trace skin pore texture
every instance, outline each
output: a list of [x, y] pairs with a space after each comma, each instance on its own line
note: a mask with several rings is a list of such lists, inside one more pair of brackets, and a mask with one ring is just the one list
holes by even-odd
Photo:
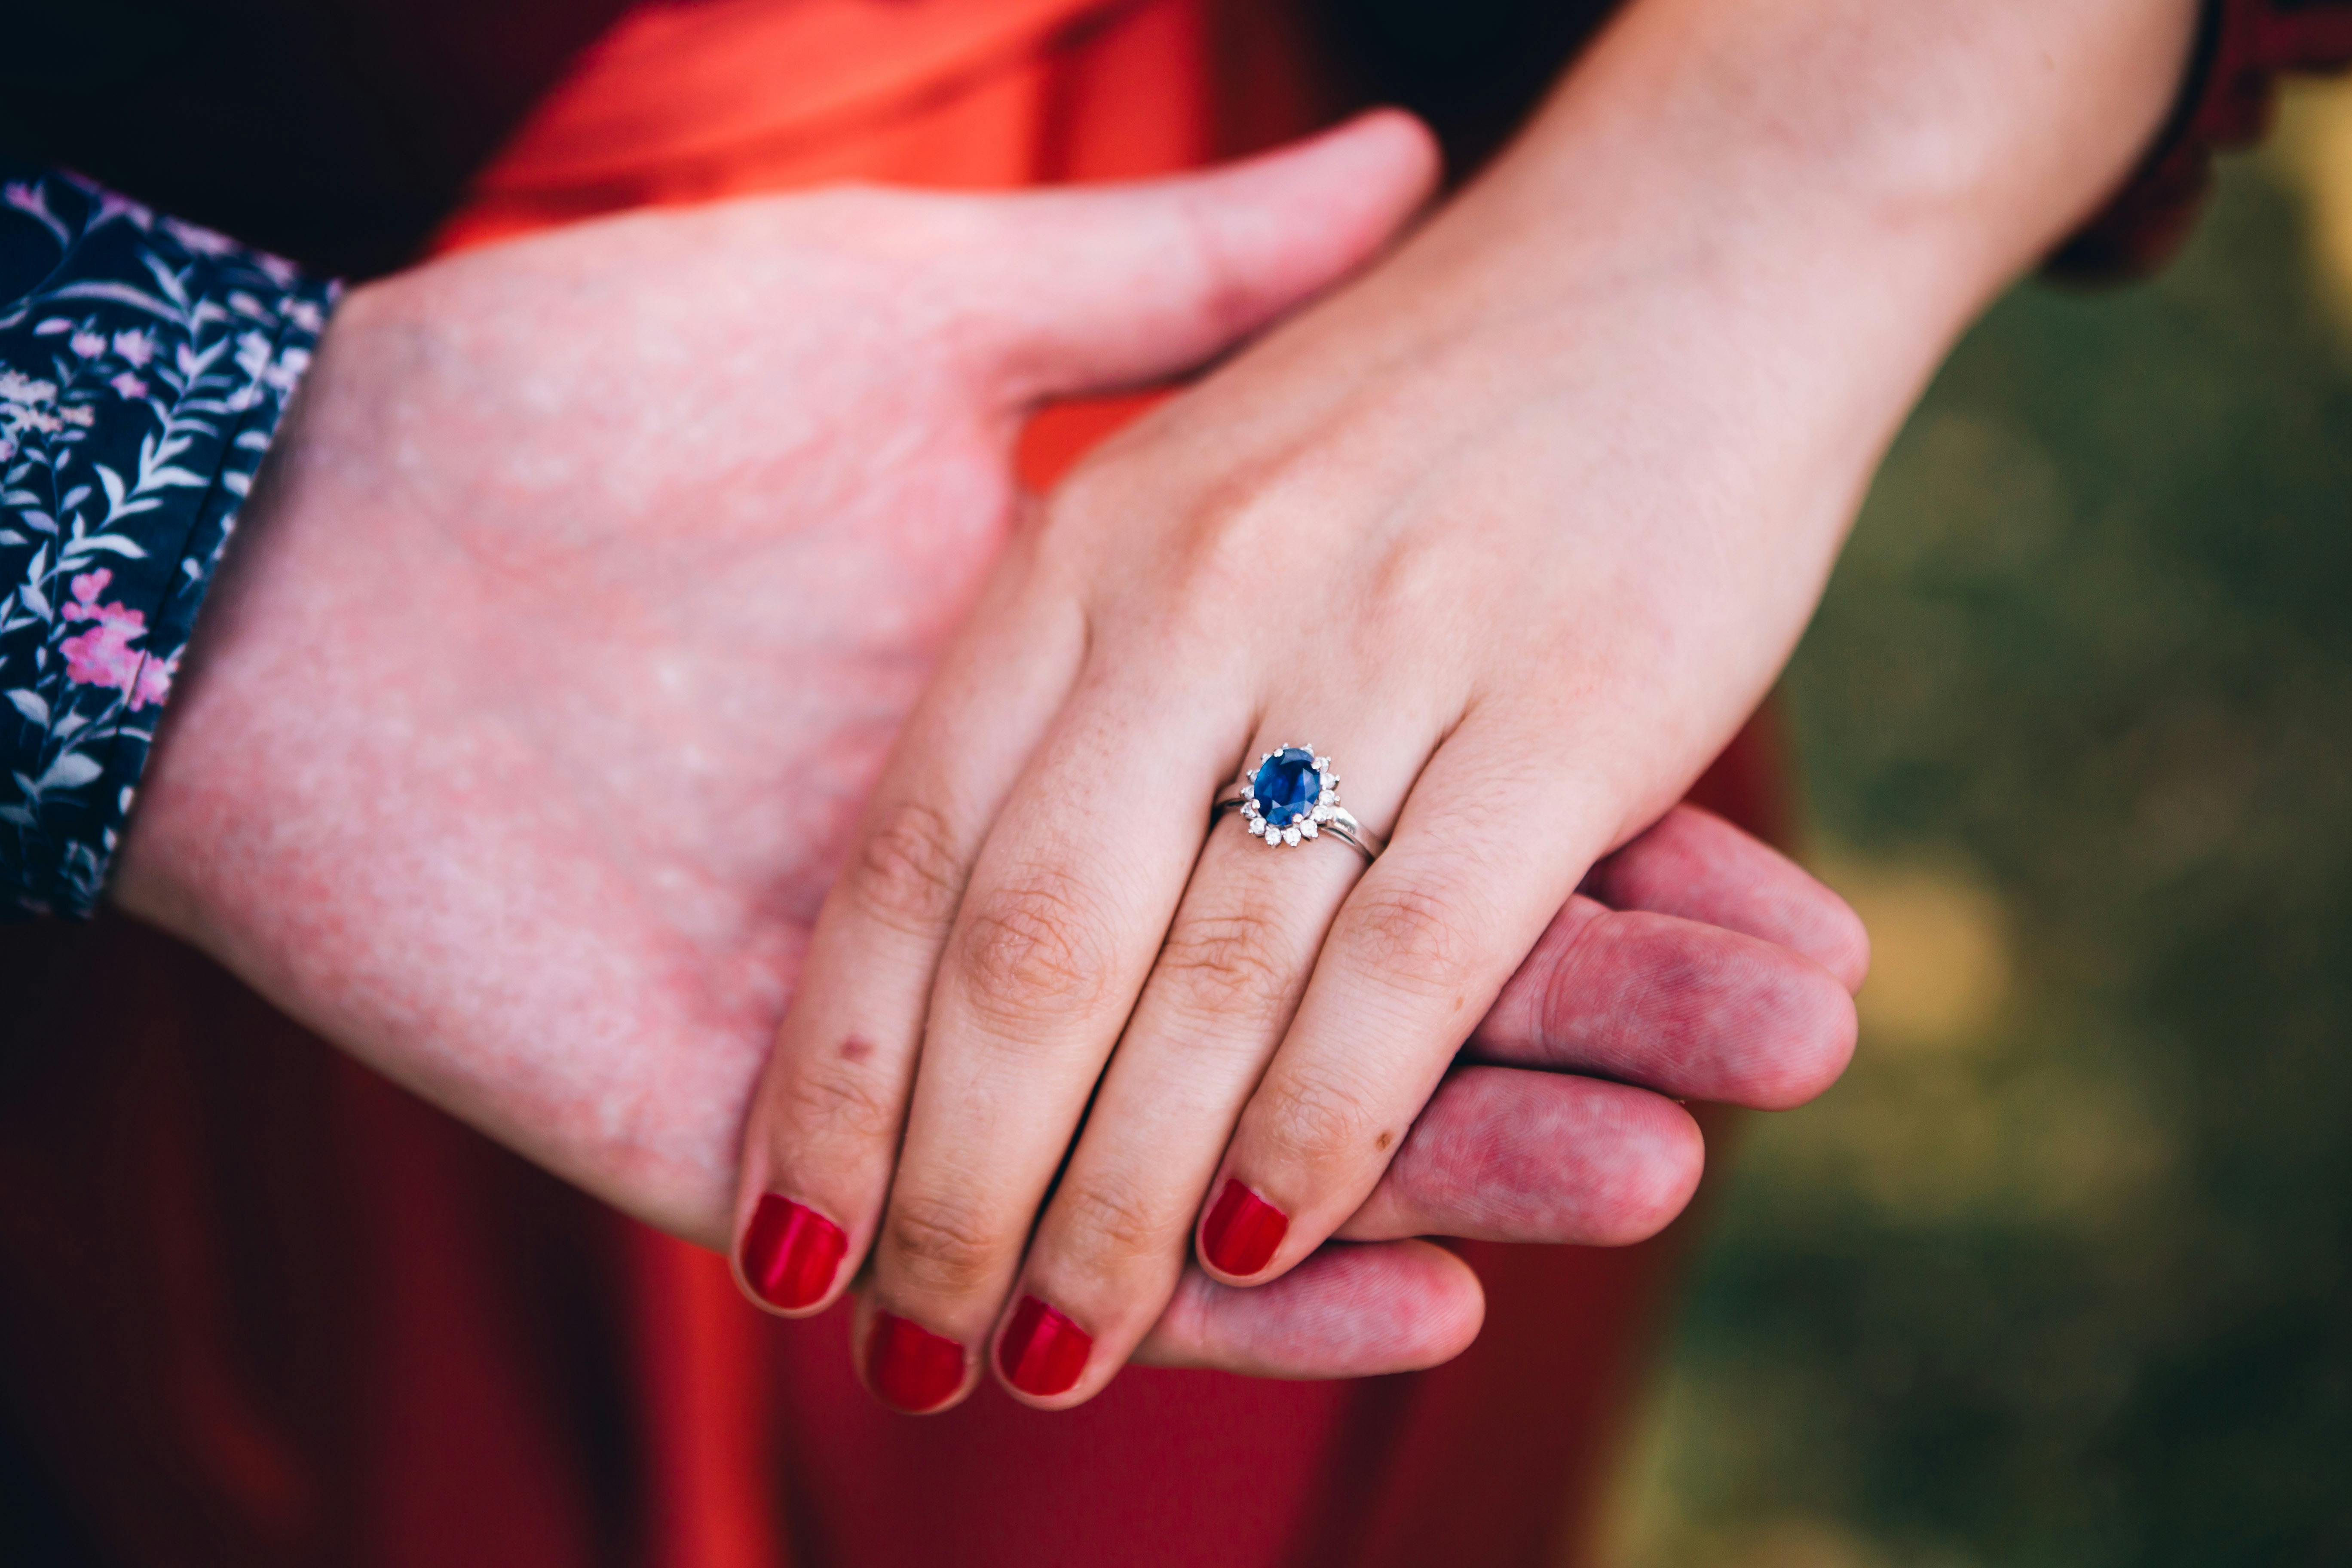
[[[215, 956], [289, 1014], [400, 1083], [632, 1215], [713, 1248], [729, 1245], [747, 1110], [826, 895], [890, 743], [1028, 506], [1012, 477], [1014, 433], [1037, 399], [1192, 368], [1369, 260], [1427, 196], [1434, 161], [1419, 128], [1391, 114], [1237, 171], [1140, 187], [976, 198], [853, 189], [617, 218], [447, 259], [355, 291], [332, 321], [204, 614], [115, 874], [117, 901]], [[1655, 1038], [1661, 1057], [1786, 1058], [1776, 1071], [1827, 1082], [1850, 1051], [1864, 942], [1850, 912], [1801, 871], [1711, 818], [1678, 813], [1618, 860], [1652, 868], [1629, 893], [1595, 882], [1577, 929], [1664, 920], [1670, 986], [1550, 987], [1539, 956], [1522, 1007], [1496, 1015], [1492, 1056], [1435, 1097], [1343, 1246], [1257, 1290], [1186, 1277], [1140, 1352], [1159, 1361], [1301, 1377], [1430, 1365], [1466, 1344], [1481, 1318], [1476, 1279], [1423, 1234], [1622, 1240], [1665, 1224], [1696, 1183], [1702, 1151], [1689, 1118], [1659, 1094], [1559, 1072], [1585, 1039]], [[1559, 959], [1615, 973], [1590, 940]], [[1711, 994], [1727, 1012], [1677, 1012], [1683, 994]]]
[[[1504, 992], [1531, 951], [1552, 961], [1542, 994], [1599, 996], [1649, 935], [1643, 914], [1562, 907], [1598, 860], [1658, 819], [1755, 707], [1795, 645], [1883, 448], [1964, 324], [2119, 184], [2164, 118], [2189, 55], [2192, 0], [1634, 0], [1498, 163], [1392, 251], [1099, 450], [1023, 521], [898, 740], [819, 919], [750, 1125], [736, 1216], [745, 1286], [778, 1310], [819, 1310], [857, 1281], [861, 1373], [900, 1408], [944, 1409], [986, 1375], [1048, 1409], [1091, 1398], [1160, 1322], [1188, 1267], [1234, 1287], [1281, 1279], [1369, 1212], [1433, 1091], [1465, 1092], [1457, 1047], [1511, 1060], [1512, 1020], [1538, 997]], [[1202, 841], [1202, 805], [1269, 748], [1308, 742], [1333, 759], [1346, 805], [1391, 847], [1370, 870], [1335, 845], [1267, 848], [1229, 818]], [[1559, 1065], [1759, 1108], [1796, 1104], [1829, 1081], [1781, 1061], [1591, 1030]], [[823, 1238], [821, 1265], [793, 1272], [794, 1237]], [[1701, 987], [1676, 987], [1694, 1017], [1720, 1016]]]

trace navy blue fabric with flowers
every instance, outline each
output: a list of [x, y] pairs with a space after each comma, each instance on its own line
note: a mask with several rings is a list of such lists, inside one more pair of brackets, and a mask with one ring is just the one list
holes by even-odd
[[246, 494], [331, 309], [335, 285], [72, 176], [0, 163], [0, 917], [89, 912], [96, 903], [194, 618]]

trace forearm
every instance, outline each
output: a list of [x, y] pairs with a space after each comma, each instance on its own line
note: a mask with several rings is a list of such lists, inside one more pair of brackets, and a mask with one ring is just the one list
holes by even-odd
[[1818, 252], [1835, 243], [1932, 254], [1957, 287], [1986, 291], [2034, 261], [2111, 194], [2155, 133], [2180, 88], [2200, 7], [2195, 0], [1634, 0], [1466, 202], [1558, 243], [1570, 232], [1597, 246], [1638, 231], [1678, 235], [1693, 246], [1810, 235]]
[[1723, 306], [1707, 320], [1723, 372], [1746, 353], [1784, 375], [1811, 362], [1826, 373], [1812, 390], [1853, 402], [1814, 405], [1880, 426], [1896, 418], [1952, 339], [1999, 289], [2039, 260], [2121, 184], [2177, 96], [2195, 31], [2198, 0], [1636, 0], [1553, 94], [1522, 138], [1423, 237], [1430, 262], [1451, 268], [1475, 255], [1486, 298], [1528, 326], [1572, 321], [1580, 341], [1590, 342], [1597, 300], [1625, 310], [1641, 292]]

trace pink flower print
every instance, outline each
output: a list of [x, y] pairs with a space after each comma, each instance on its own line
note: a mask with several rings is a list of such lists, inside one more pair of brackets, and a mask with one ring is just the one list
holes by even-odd
[[144, 368], [152, 360], [154, 350], [153, 339], [142, 330], [126, 330], [116, 333], [111, 341], [114, 353], [134, 368]]
[[167, 701], [179, 660], [178, 655], [165, 660], [148, 659], [142, 665], [129, 707], [134, 711], [151, 704], [159, 706]]
[[111, 569], [100, 567], [86, 574], [78, 574], [71, 581], [72, 597], [61, 609], [62, 617], [70, 621], [102, 617], [110, 612], [120, 612], [120, 606], [104, 606], [97, 604], [97, 597], [111, 583]]
[[136, 375], [124, 372], [111, 378], [109, 384], [120, 396], [132, 399], [143, 397], [148, 390], [147, 384]]
[[76, 331], [69, 340], [69, 345], [75, 354], [84, 359], [94, 358], [105, 353], [108, 343], [104, 334], [91, 331]]
[[22, 405], [44, 403], [53, 400], [58, 392], [56, 383], [31, 379], [13, 370], [0, 369], [0, 401]]
[[110, 620], [65, 640], [62, 645], [69, 680], [79, 684], [131, 691], [137, 682], [142, 654], [129, 646], [134, 633]]
[[98, 598], [111, 580], [111, 570], [101, 568], [72, 578], [72, 597], [59, 608], [65, 621], [95, 623], [61, 644], [68, 679], [75, 683], [121, 690], [128, 694], [132, 711], [167, 699], [178, 659], [149, 663], [146, 654], [130, 646], [144, 635], [144, 614], [120, 604], [101, 604]]

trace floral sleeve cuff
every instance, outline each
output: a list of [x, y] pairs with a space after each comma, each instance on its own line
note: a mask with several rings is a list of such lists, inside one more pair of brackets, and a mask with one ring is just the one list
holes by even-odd
[[184, 647], [238, 510], [336, 299], [336, 286], [209, 231], [163, 216], [73, 176], [0, 164], [0, 918], [89, 912], [98, 900]]

